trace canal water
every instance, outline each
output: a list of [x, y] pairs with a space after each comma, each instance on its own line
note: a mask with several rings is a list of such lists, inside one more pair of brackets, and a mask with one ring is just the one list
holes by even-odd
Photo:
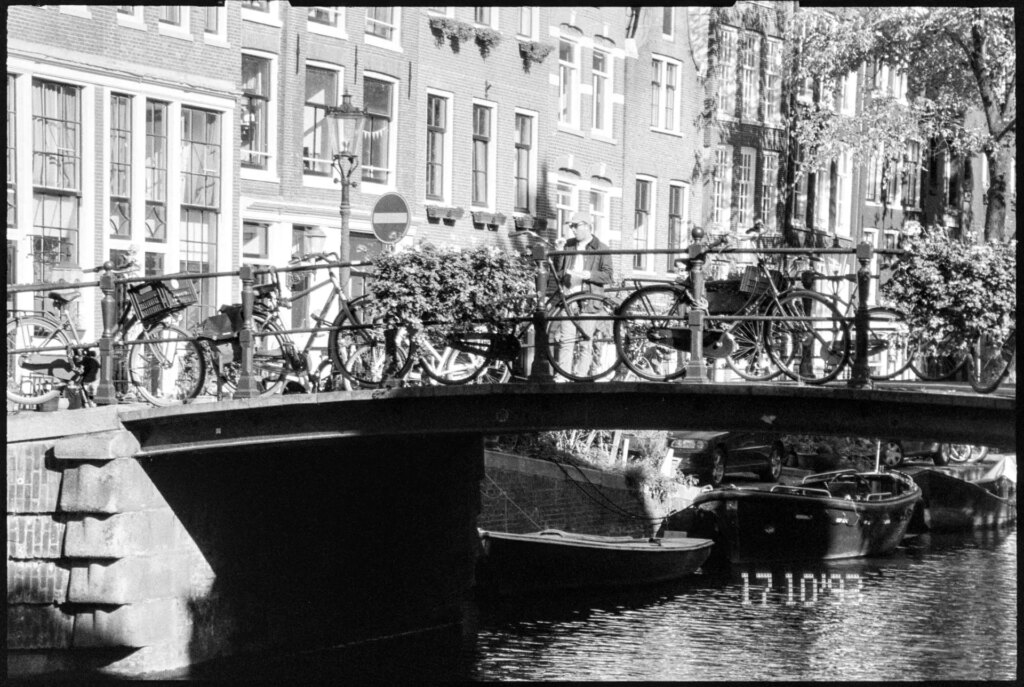
[[470, 614], [471, 631], [462, 642], [426, 643], [420, 638], [352, 650], [313, 653], [201, 670], [169, 677], [188, 680], [207, 677], [315, 679], [348, 678], [395, 680], [666, 680], [678, 681], [817, 680], [1017, 680], [1017, 532], [1013, 529], [962, 535], [923, 535], [909, 541], [889, 557], [825, 563], [763, 566], [748, 565], [701, 573], [681, 582], [640, 590], [473, 604]]

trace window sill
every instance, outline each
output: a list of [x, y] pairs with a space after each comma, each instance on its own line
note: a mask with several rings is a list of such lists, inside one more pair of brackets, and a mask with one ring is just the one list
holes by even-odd
[[649, 127], [652, 132], [664, 134], [682, 138], [683, 134], [681, 131], [669, 130], [656, 127]]
[[334, 178], [330, 176], [309, 174], [304, 172], [302, 183], [303, 187], [310, 188], [332, 190], [340, 190], [340, 184], [335, 182]]
[[559, 122], [557, 125], [557, 130], [561, 132], [567, 133], [575, 136], [584, 137], [585, 133], [580, 130], [578, 126], [574, 126], [567, 124]]
[[280, 177], [272, 170], [263, 170], [244, 167], [240, 167], [240, 179], [245, 180], [258, 181], [265, 182], [280, 183]]
[[371, 34], [364, 33], [364, 42], [366, 45], [378, 47], [400, 53], [404, 52], [400, 44], [397, 39], [387, 40]]
[[331, 27], [321, 23], [307, 21], [307, 29], [309, 33], [335, 38], [347, 41], [349, 37], [346, 31], [340, 27]]
[[190, 42], [193, 42], [193, 37], [187, 30], [180, 27], [173, 27], [162, 23], [158, 25], [158, 33], [161, 35], [173, 38]]
[[117, 21], [118, 25], [123, 27], [141, 31], [147, 31], [147, 27], [144, 21], [136, 18], [121, 14], [117, 14]]
[[229, 42], [225, 39], [221, 37], [217, 36], [207, 35], [204, 34], [204, 43], [211, 46], [218, 47], [227, 48], [231, 47]]
[[357, 191], [369, 195], [381, 195], [385, 193], [397, 191], [397, 187], [392, 181], [384, 184], [366, 181], [360, 181]]
[[602, 130], [591, 130], [591, 139], [615, 145], [616, 145], [620, 142], [609, 134], [606, 133]]
[[88, 7], [75, 5], [60, 5], [59, 14], [75, 16], [88, 19], [92, 17]]
[[241, 11], [241, 18], [245, 21], [249, 21], [255, 23], [259, 23], [277, 28], [281, 28], [282, 24], [280, 20], [270, 16], [266, 13], [251, 10], [243, 9]]

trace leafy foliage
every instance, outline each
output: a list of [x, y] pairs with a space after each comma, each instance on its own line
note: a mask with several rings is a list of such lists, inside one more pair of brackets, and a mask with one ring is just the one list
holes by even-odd
[[407, 251], [381, 254], [373, 260], [375, 277], [369, 288], [382, 307], [384, 324], [390, 326], [408, 326], [418, 331], [428, 325], [441, 325], [451, 329], [469, 329], [476, 323], [485, 322], [501, 328], [509, 318], [524, 316], [531, 308], [530, 300], [534, 295], [536, 268], [528, 258], [493, 247], [481, 247], [469, 250], [421, 245]]
[[1003, 340], [1014, 321], [1016, 306], [1016, 241], [967, 245], [949, 238], [941, 231], [933, 230], [911, 240], [904, 255], [895, 264], [891, 279], [881, 287], [885, 297], [902, 304], [907, 313], [911, 329], [919, 340], [927, 344], [935, 344], [938, 353], [947, 354], [966, 347], [982, 332], [990, 332], [999, 340]]

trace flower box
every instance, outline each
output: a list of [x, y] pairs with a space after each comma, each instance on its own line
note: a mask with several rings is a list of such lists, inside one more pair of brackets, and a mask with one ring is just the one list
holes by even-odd
[[456, 206], [427, 205], [425, 208], [427, 216], [429, 222], [436, 223], [443, 221], [450, 223], [462, 218], [464, 214], [464, 208]]
[[515, 215], [514, 220], [515, 228], [520, 231], [533, 230], [536, 223], [536, 218], [531, 215]]
[[494, 230], [505, 223], [506, 219], [505, 215], [501, 213], [493, 213], [482, 211], [472, 211], [473, 224], [486, 226]]

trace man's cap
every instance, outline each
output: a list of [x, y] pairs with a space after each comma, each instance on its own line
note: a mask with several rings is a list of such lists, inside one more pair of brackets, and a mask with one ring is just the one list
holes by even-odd
[[590, 214], [585, 212], [575, 213], [570, 220], [570, 224], [581, 224], [586, 223], [589, 227], [593, 228], [594, 225], [593, 220]]

